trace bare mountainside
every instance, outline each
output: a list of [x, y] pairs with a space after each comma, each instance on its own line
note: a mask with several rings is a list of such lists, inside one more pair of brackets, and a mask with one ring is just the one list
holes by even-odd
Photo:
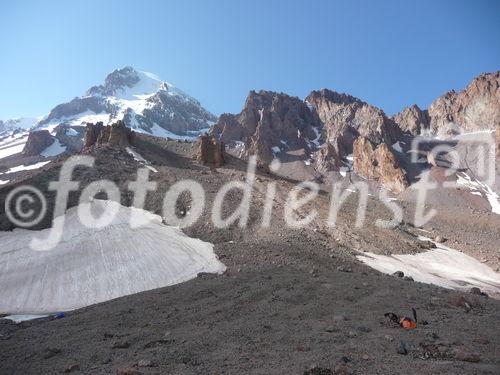
[[[500, 308], [500, 230], [498, 146], [497, 73], [478, 76], [463, 92], [442, 96], [444, 112], [411, 107], [390, 119], [383, 111], [354, 97], [329, 90], [314, 91], [305, 100], [269, 91], [251, 92], [240, 114], [224, 114], [203, 137], [158, 137], [129, 126], [125, 117], [111, 124], [90, 121], [82, 125], [59, 124], [56, 131], [39, 128], [22, 144], [23, 133], [8, 135], [4, 143], [23, 150], [1, 159], [0, 214], [0, 314], [16, 314], [0, 321], [0, 372], [5, 373], [216, 374], [335, 374], [438, 373], [497, 374], [500, 370], [500, 339], [494, 327]], [[88, 91], [90, 96], [105, 97], [116, 89], [114, 78]], [[65, 147], [71, 136], [80, 139], [80, 145], [47, 155], [47, 148]], [[447, 118], [446, 132], [435, 131], [436, 118]], [[28, 313], [49, 315], [16, 324], [9, 319], [23, 320]], [[22, 220], [37, 214], [38, 220], [26, 226]], [[479, 121], [477, 128], [471, 128], [472, 116]]]

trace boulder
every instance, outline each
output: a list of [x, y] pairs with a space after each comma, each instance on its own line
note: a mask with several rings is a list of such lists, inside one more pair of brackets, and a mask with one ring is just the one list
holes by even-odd
[[30, 132], [26, 143], [23, 149], [22, 154], [26, 156], [33, 156], [40, 155], [41, 152], [51, 145], [54, 141], [54, 139], [48, 130], [42, 130]]
[[400, 166], [398, 161], [394, 153], [386, 143], [382, 143], [377, 146], [372, 143], [368, 138], [362, 137], [358, 137], [354, 143], [353, 159], [353, 168], [356, 173], [368, 179], [372, 179], [378, 182], [388, 189], [396, 193], [404, 191], [409, 185], [408, 180], [404, 171]]
[[199, 142], [197, 156], [198, 160], [205, 165], [209, 165], [215, 167], [219, 167], [223, 165], [225, 161], [224, 156], [224, 143], [219, 141], [213, 136], [208, 135], [204, 134], [199, 138]]

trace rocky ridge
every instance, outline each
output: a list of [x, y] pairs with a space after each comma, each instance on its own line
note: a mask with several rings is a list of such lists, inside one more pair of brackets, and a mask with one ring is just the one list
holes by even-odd
[[267, 165], [279, 154], [284, 150], [289, 150], [297, 148], [304, 148], [313, 149], [315, 140], [319, 138], [319, 129], [320, 124], [317, 118], [307, 105], [300, 99], [286, 94], [267, 91], [251, 91], [246, 100], [243, 110], [238, 115], [228, 114], [223, 114], [212, 128], [211, 133], [229, 146], [237, 149], [239, 157], [246, 159], [251, 155], [256, 155], [258, 164]]
[[26, 143], [22, 152], [23, 155], [28, 156], [33, 156], [40, 155], [40, 153], [48, 147], [55, 141], [49, 131], [45, 130], [38, 131], [30, 132]]

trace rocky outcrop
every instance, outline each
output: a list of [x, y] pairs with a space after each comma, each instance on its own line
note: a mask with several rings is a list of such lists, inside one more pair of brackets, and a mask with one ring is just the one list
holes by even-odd
[[323, 89], [319, 91], [314, 91], [306, 98], [306, 102], [310, 104], [315, 110], [324, 125], [324, 131], [326, 135], [326, 142], [332, 145], [335, 149], [340, 157], [344, 157], [352, 152], [355, 139], [360, 136], [364, 137], [376, 144], [384, 142], [388, 144], [394, 143], [399, 137], [401, 132], [395, 122], [387, 117], [383, 111], [360, 100], [350, 95], [342, 94], [327, 89]]
[[340, 158], [334, 146], [330, 143], [326, 143], [323, 147], [322, 146], [317, 154], [317, 158], [316, 162], [317, 166], [317, 170], [322, 173], [326, 173], [332, 171], [338, 171], [340, 166]]
[[420, 135], [424, 131], [429, 128], [430, 124], [430, 120], [429, 115], [427, 110], [421, 110], [417, 105], [413, 105], [406, 108], [402, 111], [397, 114], [392, 118], [402, 131], [410, 134], [414, 136]]
[[30, 132], [26, 143], [22, 152], [23, 155], [28, 156], [34, 156], [38, 155], [48, 147], [54, 142], [54, 138], [53, 138], [48, 130], [43, 130], [37, 131]]
[[104, 126], [102, 122], [99, 122], [95, 124], [87, 124], [87, 125], [84, 137], [83, 148], [86, 149], [96, 146], [107, 146], [123, 148], [133, 144], [134, 137], [134, 133], [130, 128], [126, 127], [122, 120], [117, 122], [109, 126]]
[[71, 127], [67, 125], [63, 124], [58, 126], [54, 129], [55, 133], [55, 138], [57, 138], [62, 145], [66, 146], [67, 151], [68, 150], [78, 151], [82, 149], [83, 145], [83, 138], [82, 134], [84, 134], [83, 127]]
[[440, 97], [431, 104], [428, 110], [430, 118], [430, 126], [432, 131], [437, 134], [451, 134], [459, 132], [469, 132], [485, 130], [493, 130], [500, 122], [500, 70], [494, 73], [484, 74], [477, 77], [463, 90], [459, 92], [451, 91]]
[[318, 137], [317, 133], [320, 126], [319, 120], [303, 101], [298, 98], [289, 96], [285, 94], [268, 91], [250, 91], [243, 109], [238, 115], [228, 114], [223, 114], [211, 130], [211, 134], [230, 147], [238, 150], [238, 156], [245, 159], [252, 155], [256, 155], [259, 164], [266, 165], [283, 150], [288, 149], [306, 148], [311, 149], [315, 148], [315, 142]]
[[223, 165], [225, 161], [224, 155], [225, 151], [224, 143], [217, 140], [216, 137], [208, 135], [203, 135], [199, 137], [198, 145], [197, 158], [203, 165], [208, 165], [212, 167], [219, 167]]
[[98, 138], [103, 128], [104, 127], [102, 122], [97, 122], [99, 123], [93, 124], [91, 123], [87, 124], [84, 136], [83, 145], [84, 149], [92, 147], [93, 145], [97, 143]]
[[396, 193], [404, 191], [409, 185], [408, 180], [405, 173], [401, 167], [394, 153], [386, 143], [382, 143], [377, 146], [371, 142], [367, 137], [358, 137], [354, 143], [353, 150], [353, 167], [354, 171], [365, 178], [375, 180], [388, 189]]

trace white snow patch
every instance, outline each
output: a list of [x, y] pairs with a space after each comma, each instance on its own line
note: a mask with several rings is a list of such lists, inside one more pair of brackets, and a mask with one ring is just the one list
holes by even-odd
[[58, 155], [66, 151], [66, 146], [61, 145], [61, 144], [57, 138], [56, 138], [52, 144], [40, 153], [40, 155], [46, 157], [50, 157]]
[[151, 166], [149, 162], [145, 159], [138, 153], [136, 151], [129, 147], [126, 147], [127, 152], [131, 155], [132, 155], [135, 160], [145, 165], [146, 169], [147, 168], [155, 173], [159, 172], [158, 171], [157, 169]]
[[38, 319], [47, 317], [50, 315], [34, 314], [25, 314], [21, 315], [12, 315], [6, 316], [2, 319], [4, 319], [10, 320], [17, 324], [26, 321]]
[[7, 183], [11, 180], [1, 180], [0, 178], [0, 185], [8, 184]]
[[[61, 241], [54, 249], [47, 251], [34, 251], [28, 246], [33, 238], [47, 238], [51, 229], [36, 231], [17, 229], [11, 232], [0, 232], [0, 294], [0, 313], [25, 314], [42, 314], [57, 311], [67, 311], [106, 301], [123, 296], [172, 285], [193, 279], [201, 272], [222, 274], [226, 268], [217, 258], [210, 243], [186, 236], [180, 229], [162, 224], [162, 217], [141, 209], [125, 207], [114, 201], [95, 200], [69, 209], [64, 216], [65, 223]], [[79, 207], [91, 210], [97, 218], [113, 209], [119, 210], [111, 224], [102, 228], [88, 228], [81, 224], [78, 215]], [[144, 224], [139, 227], [130, 227], [131, 214]]]
[[316, 138], [310, 141], [317, 147], [321, 146], [320, 145], [320, 140], [321, 134], [320, 129], [316, 127], [312, 127], [312, 128], [315, 133]]
[[[457, 172], [457, 184], [465, 186], [472, 190], [482, 192], [488, 201], [491, 207], [493, 213], [500, 214], [500, 202], [498, 194], [489, 186], [486, 184], [473, 178], [464, 172]], [[481, 195], [474, 191], [471, 194], [477, 193], [474, 195]]]
[[49, 161], [42, 161], [44, 162], [40, 162], [30, 165], [22, 165], [11, 168], [5, 172], [1, 173], [0, 174], [0, 175], [12, 173], [29, 170], [32, 170], [40, 168], [49, 163], [51, 162]]
[[65, 134], [68, 136], [78, 136], [79, 134], [76, 130], [72, 128], [69, 128], [67, 129]]
[[387, 274], [392, 274], [397, 271], [403, 271], [405, 275], [410, 276], [416, 281], [430, 284], [434, 284], [448, 289], [467, 290], [473, 287], [478, 287], [483, 291], [493, 294], [500, 294], [500, 275], [484, 264], [472, 257], [422, 236], [418, 236], [420, 240], [431, 241], [435, 244], [437, 248], [417, 254], [394, 254], [389, 256], [376, 254], [367, 252], [362, 255], [357, 256], [358, 259], [374, 269]]
[[271, 149], [274, 154], [279, 154], [281, 152], [281, 148], [277, 146], [273, 146]]
[[349, 169], [351, 168], [343, 166], [339, 168], [339, 173], [340, 173], [342, 177], [346, 177], [347, 173], [351, 170]]
[[24, 133], [13, 134], [5, 138], [0, 141], [0, 159], [22, 152], [26, 143], [28, 138], [28, 132], [22, 132]]
[[403, 152], [400, 142], [399, 141], [395, 143], [392, 146], [393, 150], [394, 150], [400, 153], [404, 153]]
[[152, 135], [158, 137], [175, 139], [176, 140], [184, 140], [193, 141], [200, 135], [209, 130], [210, 129], [202, 129], [198, 131], [188, 131], [189, 135], [179, 135], [169, 131], [159, 126], [158, 124], [154, 123], [149, 133], [143, 129], [139, 128], [135, 129], [135, 131], [143, 133]]

